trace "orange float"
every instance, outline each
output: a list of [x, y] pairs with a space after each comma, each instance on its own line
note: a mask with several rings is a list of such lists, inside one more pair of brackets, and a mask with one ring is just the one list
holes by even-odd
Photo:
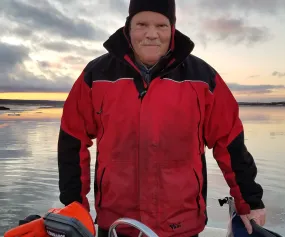
[[89, 213], [79, 202], [74, 202], [69, 205], [63, 208], [53, 208], [49, 210], [45, 216], [39, 218], [31, 221], [27, 223], [22, 224], [8, 231], [4, 235], [4, 237], [70, 237], [94, 237], [96, 234], [96, 232], [92, 217]]

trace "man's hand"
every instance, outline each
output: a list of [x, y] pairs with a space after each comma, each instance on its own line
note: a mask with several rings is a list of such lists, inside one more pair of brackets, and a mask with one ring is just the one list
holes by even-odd
[[266, 212], [265, 208], [263, 209], [251, 210], [250, 214], [244, 215], [240, 215], [241, 218], [249, 234], [252, 234], [253, 230], [252, 231], [252, 226], [250, 222], [250, 220], [254, 220], [256, 223], [257, 224], [261, 226], [264, 226], [266, 219]]

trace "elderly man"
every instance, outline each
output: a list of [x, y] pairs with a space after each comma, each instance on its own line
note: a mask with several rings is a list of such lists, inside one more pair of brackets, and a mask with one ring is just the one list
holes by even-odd
[[[96, 222], [99, 227], [99, 236], [107, 236], [107, 230], [114, 221], [122, 217], [128, 217], [141, 221], [162, 237], [187, 237], [196, 236], [203, 231], [207, 222], [206, 202], [207, 184], [205, 153], [205, 146], [211, 149], [230, 188], [230, 193], [235, 199], [236, 207], [250, 233], [251, 229], [249, 219], [254, 218], [257, 223], [263, 225], [265, 220], [265, 209], [262, 201], [263, 189], [255, 181], [257, 171], [255, 163], [244, 143], [244, 133], [242, 123], [239, 118], [238, 105], [221, 76], [207, 63], [191, 54], [194, 44], [190, 39], [175, 28], [175, 0], [131, 0], [126, 25], [118, 30], [103, 44], [108, 53], [95, 59], [89, 63], [76, 81], [64, 105], [58, 147], [60, 201], [66, 205], [74, 201], [79, 201], [89, 210], [89, 203], [86, 197], [90, 190], [90, 156], [88, 147], [92, 146], [92, 139], [96, 138], [97, 152], [96, 168], [94, 189], [95, 193]], [[118, 232], [123, 236], [137, 236], [137, 231], [127, 227], [121, 227]]]

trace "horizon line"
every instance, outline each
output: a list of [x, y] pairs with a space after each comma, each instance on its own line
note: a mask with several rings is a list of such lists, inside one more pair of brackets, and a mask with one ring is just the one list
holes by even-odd
[[[49, 102], [65, 102], [65, 100], [54, 100], [36, 99], [1, 99], [0, 97], [0, 102], [27, 102], [25, 103], [32, 102], [38, 103], [40, 102], [44, 102], [42, 103]], [[275, 101], [266, 102], [250, 101], [238, 101], [237, 99], [237, 103], [257, 104], [282, 104], [284, 103], [285, 105], [285, 100]]]

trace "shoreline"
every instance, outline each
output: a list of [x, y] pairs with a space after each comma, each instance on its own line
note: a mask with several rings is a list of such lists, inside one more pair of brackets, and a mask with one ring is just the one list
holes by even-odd
[[[60, 120], [62, 115], [64, 101], [54, 101], [32, 100], [6, 100], [0, 99], [0, 121], [25, 120], [30, 120], [34, 121], [37, 120], [41, 121], [48, 120]], [[240, 102], [239, 105], [241, 113], [240, 115], [248, 119], [248, 117], [258, 118], [262, 120], [266, 119], [266, 117], [263, 113], [259, 112], [264, 110], [263, 109], [267, 108], [271, 110], [282, 111], [285, 106], [285, 102], [258, 103], [244, 102]], [[253, 115], [251, 111], [255, 111]], [[1, 108], [6, 108], [2, 110]], [[257, 111], [254, 110], [258, 110], [258, 114]]]
[[276, 107], [280, 107], [285, 106], [285, 102], [238, 102], [239, 106], [263, 106]]
[[[22, 100], [4, 99], [0, 99], [0, 111], [4, 111], [5, 110], [1, 108], [7, 107], [7, 105], [11, 105], [16, 106], [16, 105], [21, 106], [39, 106], [40, 109], [45, 107], [52, 108], [62, 108], [64, 104], [65, 101], [47, 100]], [[276, 107], [285, 107], [285, 101], [278, 101], [276, 102], [238, 102], [239, 107], [240, 106], [257, 106]]]

